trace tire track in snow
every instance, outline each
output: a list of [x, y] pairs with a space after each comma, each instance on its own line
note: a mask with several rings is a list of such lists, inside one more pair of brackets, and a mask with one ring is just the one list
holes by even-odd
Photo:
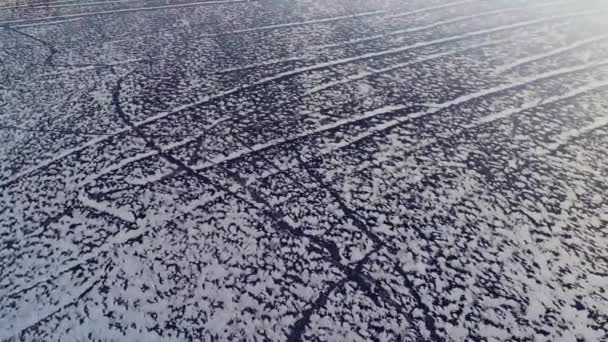
[[[141, 2], [141, 0], [113, 0], [109, 1], [86, 2], [68, 3], [60, 3], [56, 4], [50, 3], [43, 3], [33, 6], [28, 6], [14, 7], [17, 8], [27, 8], [28, 10], [32, 9], [44, 9], [44, 10], [57, 8], [76, 7], [96, 6], [101, 5], [110, 4], [110, 5], [118, 3], [137, 2]], [[0, 8], [1, 11], [6, 8]]]
[[[600, 10], [583, 11], [573, 13], [566, 15], [562, 15], [532, 20], [480, 30], [439, 39], [417, 43], [410, 45], [378, 52], [373, 52], [362, 55], [325, 62], [306, 67], [299, 68], [264, 78], [250, 84], [239, 86], [217, 94], [208, 96], [199, 101], [175, 107], [173, 110], [159, 113], [141, 121], [134, 123], [135, 127], [140, 127], [144, 125], [152, 123], [164, 118], [181, 113], [185, 111], [210, 102], [254, 87], [312, 71], [324, 69], [334, 66], [346, 64], [356, 61], [366, 60], [371, 58], [396, 54], [413, 49], [467, 39], [467, 38], [519, 28], [546, 22], [575, 17], [590, 15], [594, 15], [607, 10], [604, 8]], [[111, 133], [107, 136], [91, 140], [81, 145], [65, 151], [50, 159], [24, 171], [22, 171], [0, 183], [0, 188], [5, 187], [15, 182], [21, 178], [32, 173], [45, 168], [53, 163], [71, 155], [121, 134], [131, 131], [129, 126]]]
[[127, 211], [121, 208], [115, 208], [98, 202], [92, 199], [86, 194], [84, 190], [80, 190], [77, 198], [80, 204], [84, 207], [88, 208], [97, 212], [106, 214], [125, 222], [135, 224], [136, 220], [135, 214], [131, 211]]
[[362, 115], [341, 120], [325, 125], [319, 127], [313, 130], [303, 132], [294, 136], [282, 139], [277, 139], [264, 143], [255, 145], [245, 149], [234, 152], [224, 157], [211, 160], [207, 163], [193, 167], [194, 171], [199, 171], [218, 165], [243, 158], [243, 157], [262, 152], [278, 146], [299, 140], [317, 134], [333, 130], [342, 126], [367, 120], [378, 116], [403, 110], [416, 106], [416, 104], [410, 104], [408, 105], [401, 105], [387, 106], [366, 112]]
[[[590, 124], [586, 126], [576, 129], [570, 130], [566, 132], [559, 135], [557, 142], [549, 144], [544, 147], [547, 150], [537, 155], [541, 157], [550, 154], [566, 146], [571, 142], [580, 138], [588, 135], [597, 130], [605, 128], [608, 124], [608, 116], [606, 117], [602, 117], [595, 120]], [[596, 88], [608, 87], [608, 82], [603, 82], [602, 84], [598, 84]], [[592, 90], [588, 90], [588, 92]]]
[[[234, 152], [225, 157], [211, 160], [209, 162], [194, 166], [192, 169], [198, 172], [230, 162], [308, 137], [333, 130], [349, 124], [365, 121], [369, 119], [388, 114], [395, 114], [401, 111], [419, 106], [429, 106], [428, 110], [411, 113], [404, 118], [397, 118], [376, 126], [353, 139], [336, 144], [330, 153], [342, 149], [414, 119], [438, 113], [450, 107], [498, 93], [507, 90], [523, 86], [540, 81], [581, 71], [608, 64], [608, 59], [597, 62], [581, 65], [574, 67], [558, 69], [553, 71], [530, 77], [526, 77], [514, 82], [461, 96], [455, 99], [439, 104], [414, 104], [389, 106], [370, 111], [360, 116], [343, 120], [322, 126], [314, 130], [307, 131], [288, 138], [271, 141]], [[593, 90], [601, 86], [600, 84], [593, 84], [554, 98], [547, 98], [544, 103], [549, 103], [573, 97], [579, 94]], [[513, 110], [498, 113], [492, 115], [508, 117], [518, 111], [524, 110], [530, 106], [536, 106], [540, 103], [536, 101]], [[494, 121], [499, 118], [488, 116], [483, 120]], [[485, 122], [479, 121], [473, 125], [478, 126]]]
[[[321, 155], [326, 155], [364, 141], [379, 134], [409, 122], [413, 119], [436, 114], [450, 107], [498, 93], [507, 90], [527, 85], [535, 82], [586, 70], [604, 65], [608, 65], [608, 60], [604, 60], [598, 62], [580, 65], [575, 67], [563, 68], [538, 75], [524, 78], [512, 83], [487, 89], [461, 96], [455, 99], [438, 104], [426, 104], [431, 109], [410, 114], [403, 118], [396, 118], [376, 126], [363, 133], [358, 135], [352, 139], [346, 140], [334, 145], [333, 148]], [[471, 125], [469, 129], [504, 117], [508, 117], [522, 110], [532, 108], [541, 104], [541, 101], [535, 101], [517, 108], [490, 115], [482, 119]], [[604, 83], [593, 83], [591, 84], [574, 90], [566, 94], [545, 99], [542, 104], [552, 103], [557, 101], [574, 97], [580, 94], [604, 87]]]
[[[58, 304], [46, 308], [24, 319], [15, 319], [10, 326], [11, 331], [0, 331], [0, 339], [5, 339], [10, 340], [14, 337], [19, 336], [19, 340], [23, 339], [23, 333], [34, 328], [41, 323], [49, 319], [68, 307], [76, 305], [81, 300], [98, 284], [102, 277], [103, 271], [88, 278], [81, 286], [77, 287], [76, 295], [69, 297], [66, 301], [65, 297], [58, 301]], [[110, 259], [106, 259], [101, 265], [105, 266]]]
[[[370, 111], [356, 117], [350, 118], [322, 126], [312, 131], [307, 131], [292, 137], [282, 139], [278, 139], [262, 144], [258, 144], [233, 153], [221, 158], [212, 159], [198, 166], [191, 167], [194, 171], [198, 171], [230, 162], [255, 153], [259, 153], [274, 147], [280, 145], [295, 141], [311, 135], [317, 134], [335, 129], [344, 125], [361, 121], [380, 115], [411, 107], [412, 106], [401, 105], [399, 106], [389, 106]], [[132, 157], [124, 159], [103, 169], [99, 172], [93, 175], [87, 177], [76, 187], [80, 188], [91, 183], [102, 176], [119, 170], [130, 164], [144, 160], [159, 154], [151, 151], [136, 155]], [[186, 145], [196, 141], [198, 139], [193, 137], [171, 144], [163, 146], [159, 146], [162, 151], [169, 151]], [[206, 134], [202, 132], [201, 136]]]
[[343, 79], [326, 83], [316, 87], [314, 87], [307, 91], [306, 94], [311, 95], [340, 84], [345, 84], [359, 80], [405, 67], [448, 56], [460, 53], [479, 48], [482, 48], [497, 45], [507, 41], [507, 39], [501, 39], [466, 47], [461, 49], [427, 55], [415, 60], [396, 64], [383, 68], [346, 77]]
[[204, 35], [201, 37], [215, 37], [227, 35], [231, 35], [243, 33], [264, 31], [269, 30], [301, 26], [325, 23], [358, 18], [370, 16], [374, 16], [380, 14], [386, 13], [386, 10], [376, 10], [378, 11], [373, 11], [355, 14], [317, 19], [310, 20], [298, 22], [294, 22], [255, 27], [249, 28]]
[[517, 108], [508, 109], [494, 114], [483, 117], [476, 122], [470, 125], [464, 126], [467, 129], [471, 129], [487, 123], [506, 118], [518, 113], [544, 105], [553, 103], [567, 99], [573, 98], [579, 95], [598, 89], [608, 86], [608, 82], [593, 82], [583, 87], [581, 87], [562, 95], [553, 96], [537, 101], [528, 102]]
[[227, 68], [214, 72], [217, 74], [221, 74], [242, 71], [252, 69], [260, 67], [281, 64], [288, 62], [295, 62], [302, 61], [306, 58], [299, 56], [301, 57], [293, 57], [279, 58], [266, 60], [262, 62], [249, 64], [235, 67]]
[[[409, 149], [404, 150], [411, 153], [425, 148], [442, 140], [446, 140], [470, 130], [478, 128], [482, 126], [490, 124], [539, 107], [575, 98], [578, 96], [605, 88], [608, 88], [608, 81], [596, 81], [580, 87], [563, 94], [549, 97], [542, 100], [530, 101], [523, 104], [515, 108], [512, 108], [485, 116], [468, 125], [463, 126], [449, 135], [444, 137], [431, 139], [421, 144], [418, 144]], [[575, 129], [560, 135], [560, 142], [546, 147], [547, 153], [558, 148], [572, 138], [576, 138], [592, 131], [608, 125], [608, 117], [604, 117], [597, 120], [591, 124], [580, 129]], [[369, 167], [368, 165], [355, 170], [359, 172]], [[401, 170], [400, 167], [395, 170]]]
[[41, 6], [47, 4], [58, 4], [73, 3], [78, 1], [80, 0], [62, 0], [64, 1], [59, 1], [37, 2], [29, 4], [23, 5], [12, 5], [0, 6], [0, 10], [8, 9], [23, 8], [27, 8]]
[[389, 15], [384, 18], [394, 18], [407, 16], [417, 14], [433, 11], [435, 10], [448, 8], [457, 6], [469, 3], [472, 3], [476, 0], [465, 0], [463, 1], [456, 1], [447, 3], [440, 5], [431, 6], [418, 9], [406, 12], [398, 13]]
[[514, 88], [523, 86], [543, 80], [587, 70], [606, 65], [608, 65], [608, 59], [593, 62], [570, 67], [566, 67], [554, 70], [537, 75], [529, 76], [520, 79], [514, 82], [479, 91], [471, 94], [461, 96], [453, 100], [438, 104], [428, 104], [432, 107], [440, 109], [444, 109], [456, 105], [503, 91]]
[[571, 44], [542, 53], [523, 58], [516, 61], [512, 63], [501, 66], [495, 69], [495, 73], [498, 75], [503, 74], [521, 66], [550, 57], [565, 53], [580, 47], [586, 45], [608, 39], [608, 34], [603, 34], [586, 39], [575, 42]]
[[53, 25], [61, 24], [70, 22], [79, 21], [83, 19], [81, 18], [74, 18], [72, 19], [60, 20], [56, 21], [42, 22], [38, 23], [28, 24], [13, 25], [10, 27], [15, 28], [23, 28], [40, 26]]
[[[550, 97], [541, 102], [537, 101], [526, 103], [518, 108], [505, 111], [486, 116], [478, 120], [473, 124], [465, 127], [451, 135], [440, 139], [435, 139], [422, 145], [417, 145], [409, 151], [412, 152], [426, 147], [441, 140], [446, 139], [471, 129], [500, 120], [507, 118], [511, 116], [537, 107], [538, 106], [550, 104], [575, 97], [601, 88], [608, 87], [608, 81], [602, 82], [594, 82], [561, 95]], [[608, 125], [608, 117], [604, 117], [581, 129], [573, 130], [562, 135], [562, 143], [566, 140], [570, 140], [594, 130]], [[376, 114], [395, 112], [409, 107], [401, 106], [388, 107], [383, 110], [376, 110]], [[419, 112], [405, 118], [407, 120], [435, 113], [438, 109], [434, 109], [429, 111]], [[298, 166], [302, 162], [296, 162], [286, 168], [281, 169], [261, 178], [265, 178], [288, 171], [290, 168]], [[206, 167], [219, 167], [229, 159], [210, 161]], [[233, 191], [244, 188], [248, 185], [239, 183]], [[314, 159], [334, 152], [337, 148], [322, 155], [315, 156]], [[116, 243], [112, 242], [110, 245], [115, 246], [119, 239], [114, 239]], [[191, 168], [199, 173], [202, 169]], [[449, 101], [448, 103], [454, 103], [459, 101]], [[351, 144], [347, 144], [340, 147], [346, 147]], [[401, 123], [405, 121], [403, 120], [397, 120]], [[370, 117], [374, 114], [369, 113]], [[361, 171], [362, 169], [356, 170]]]
[[[123, 159], [119, 162], [108, 166], [96, 173], [88, 176], [81, 182], [77, 186], [77, 188], [83, 188], [87, 185], [92, 183], [101, 177], [107, 174], [120, 170], [126, 166], [139, 161], [146, 160], [151, 157], [158, 156], [160, 152], [156, 151], [148, 151]], [[202, 137], [208, 134], [218, 125], [228, 120], [228, 118], [222, 118], [215, 121], [208, 126], [204, 128], [203, 132], [191, 137], [189, 137], [180, 141], [163, 146], [159, 146], [160, 150], [164, 152], [168, 152], [177, 148], [182, 147], [188, 144], [195, 142]]]
[[[389, 11], [386, 10], [376, 10], [367, 12], [351, 14], [347, 15], [334, 17], [315, 19], [305, 21], [271, 25], [255, 27], [244, 29], [222, 32], [206, 35], [204, 37], [215, 37], [225, 35], [262, 31], [276, 29], [325, 23], [339, 21], [349, 19], [353, 19], [378, 15], [385, 14]], [[387, 18], [397, 17], [416, 14], [439, 9], [456, 6], [465, 3], [473, 2], [471, 0], [459, 1], [437, 6], [433, 6], [420, 9], [387, 16]]]
[[181, 4], [147, 7], [131, 8], [103, 11], [69, 14], [39, 18], [25, 19], [0, 22], [0, 26], [12, 26], [13, 24], [30, 23], [34, 23], [40, 21], [44, 21], [56, 19], [62, 19], [79, 18], [111, 14], [134, 13], [132, 12], [152, 11], [177, 8], [184, 8], [191, 7], [212, 5], [233, 4], [246, 3], [251, 2], [248, 0], [220, 0], [216, 1], [206, 1]]
[[[214, 182], [206, 176], [188, 166], [185, 162], [165, 151], [151, 140], [129, 120], [128, 116], [124, 112], [120, 104], [120, 95], [122, 88], [122, 83], [126, 76], [122, 76], [118, 81], [113, 93], [113, 102], [116, 108], [116, 112], [126, 125], [130, 126], [149, 148], [157, 152], [159, 156], [168, 162], [203, 184], [210, 184], [218, 190], [222, 191], [227, 195], [231, 196], [249, 206], [253, 209], [258, 210], [276, 224], [277, 231], [289, 234], [298, 238], [308, 238], [310, 242], [326, 252], [331, 256], [337, 255], [331, 251], [335, 248], [328, 247], [328, 243], [320, 237], [306, 235], [302, 230], [300, 230], [287, 214], [279, 208], [272, 205], [268, 201], [257, 189], [252, 189], [245, 187], [245, 181], [236, 173], [220, 165], [216, 165], [226, 173], [228, 179], [230, 179], [243, 190], [244, 194], [240, 194], [231, 187], [226, 186], [220, 183]], [[343, 265], [340, 261], [339, 254], [337, 253], [338, 259], [331, 258], [333, 265], [338, 264], [340, 270], [351, 275], [352, 271], [349, 266]], [[367, 258], [364, 258], [361, 263], [366, 262]], [[356, 278], [353, 280], [359, 283]], [[377, 246], [378, 250], [382, 246]]]
[[[376, 12], [377, 15], [387, 13], [386, 9], [358, 14], [354, 14], [336, 17], [318, 19], [316, 20], [311, 20], [304, 22], [299, 22], [280, 24], [250, 28], [248, 29], [238, 30], [243, 32], [256, 31], [260, 31], [273, 28], [277, 28], [280, 26], [301, 26], [311, 24], [356, 18], [360, 16], [368, 16], [365, 14], [373, 15], [369, 13]], [[388, 16], [389, 17], [397, 17], [416, 14], [433, 10], [456, 6], [461, 4], [473, 2], [473, 0], [467, 0], [465, 1], [459, 1], [438, 6], [433, 6], [407, 12], [405, 12]], [[204, 35], [201, 37], [210, 37], [219, 36], [223, 34], [229, 34], [236, 33], [236, 31], [227, 31], [229, 32], [221, 33]], [[19, 27], [24, 27], [46, 25], [45, 21], [40, 23], [19, 25]], [[57, 24], [70, 21], [71, 20], [60, 20], [58, 21], [48, 22], [48, 24]], [[145, 36], [150, 36], [150, 34], [146, 34]], [[245, 2], [249, 0], [241, 0]]]
[[[488, 115], [479, 119], [475, 123], [466, 126], [445, 137], [433, 139], [422, 144], [418, 144], [407, 150], [410, 153], [427, 147], [441, 140], [445, 140], [469, 130], [507, 118], [538, 107], [574, 98], [580, 95], [608, 87], [608, 81], [601, 82], [593, 82], [573, 90], [561, 95], [552, 96], [541, 101], [533, 101], [525, 103], [519, 107]], [[277, 168], [277, 171], [271, 172], [247, 184], [238, 187], [250, 186], [256, 182], [287, 172], [292, 169], [299, 166], [303, 163], [309, 163], [313, 160], [332, 154], [341, 149], [346, 148], [353, 144], [385, 130], [394, 127], [395, 123], [400, 124], [408, 122], [413, 119], [436, 113], [437, 109], [415, 113], [403, 119], [395, 119], [377, 126], [372, 130], [357, 136], [354, 140], [333, 145], [333, 148], [327, 150], [322, 153], [317, 155], [310, 159], [286, 163], [282, 168]], [[601, 128], [608, 126], [608, 117], [603, 117], [596, 120], [592, 123], [582, 128], [568, 131], [560, 136], [560, 141], [554, 144], [547, 146], [547, 154], [562, 147], [570, 141]], [[250, 149], [250, 153], [241, 153], [235, 158], [227, 158], [224, 160], [216, 160], [195, 168], [199, 172], [220, 165], [223, 163], [233, 161], [239, 158], [252, 154]], [[385, 113], [394, 113], [403, 108], [398, 107], [394, 107], [394, 111], [387, 110]], [[368, 168], [370, 166], [363, 166], [354, 172], [359, 172]], [[208, 202], [198, 203], [190, 209]], [[253, 152], [260, 152], [262, 149], [253, 149]], [[211, 200], [217, 198], [215, 195]], [[400, 167], [395, 170], [401, 170]]]
[[520, 11], [532, 8], [538, 8], [554, 6], [555, 4], [572, 3], [572, 1], [556, 1], [554, 2], [522, 7], [523, 6], [505, 8], [501, 9], [483, 12], [471, 15], [456, 17], [451, 19], [434, 22], [430, 24], [404, 29], [389, 32], [368, 37], [359, 38], [343, 42], [320, 45], [314, 47], [315, 50], [330, 48], [370, 41], [382, 39], [394, 36], [423, 31], [433, 28], [448, 24], [463, 22], [469, 20], [497, 14], [501, 14], [516, 11]]
[[[248, 88], [259, 85], [312, 71], [324, 69], [331, 67], [369, 59], [397, 54], [414, 49], [424, 47], [458, 41], [473, 37], [485, 35], [498, 32], [505, 31], [516, 28], [520, 28], [536, 24], [573, 17], [597, 14], [598, 10], [586, 11], [577, 12], [566, 15], [561, 15], [515, 23], [482, 30], [475, 31], [437, 39], [428, 41], [424, 41], [392, 49], [368, 53], [361, 55], [330, 61], [277, 74], [273, 76], [265, 78], [244, 87]], [[606, 8], [601, 11], [606, 11]]]

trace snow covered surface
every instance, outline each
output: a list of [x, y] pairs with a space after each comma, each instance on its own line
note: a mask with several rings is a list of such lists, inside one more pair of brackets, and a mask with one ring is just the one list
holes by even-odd
[[0, 8], [0, 340], [27, 341], [565, 341], [608, 341], [608, 5], [605, 1], [419, 0], [282, 0], [235, 1], [151, 0], [77, 1], [8, 0]]

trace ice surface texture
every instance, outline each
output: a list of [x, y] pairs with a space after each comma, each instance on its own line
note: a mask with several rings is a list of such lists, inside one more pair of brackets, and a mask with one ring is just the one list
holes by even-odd
[[605, 1], [297, 0], [222, 1], [162, 0], [9, 1], [0, 6], [0, 341], [608, 341], [608, 5]]

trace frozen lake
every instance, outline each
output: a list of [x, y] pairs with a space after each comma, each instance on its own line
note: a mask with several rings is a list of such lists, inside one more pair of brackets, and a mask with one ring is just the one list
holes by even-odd
[[608, 341], [608, 5], [607, 1], [419, 0], [290, 0], [227, 1], [97, 0], [31, 1], [0, 0], [0, 341]]

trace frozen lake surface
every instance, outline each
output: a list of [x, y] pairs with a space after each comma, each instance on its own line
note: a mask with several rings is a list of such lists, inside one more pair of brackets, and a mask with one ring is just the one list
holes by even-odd
[[419, 0], [279, 0], [238, 1], [150, 0], [26, 1], [0, 0], [0, 341], [608, 341], [608, 5], [607, 1]]

